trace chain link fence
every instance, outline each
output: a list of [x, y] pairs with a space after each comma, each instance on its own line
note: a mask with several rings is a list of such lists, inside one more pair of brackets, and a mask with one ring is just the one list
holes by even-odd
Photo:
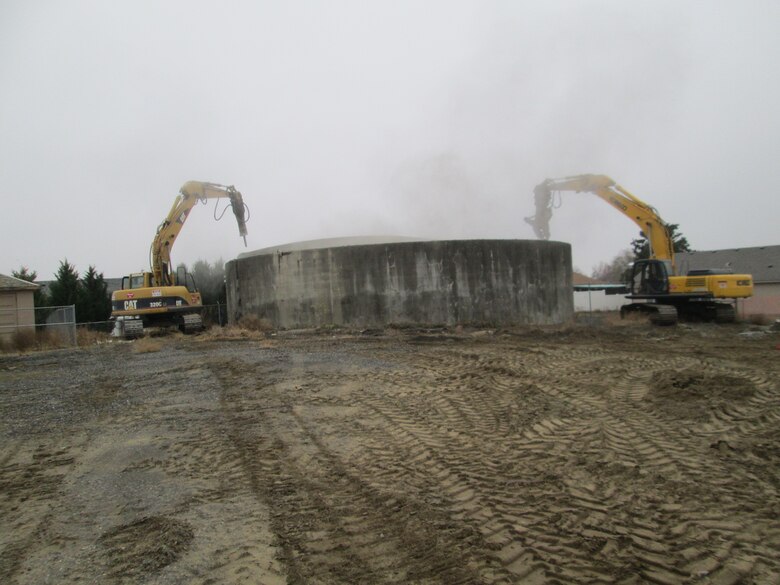
[[22, 350], [34, 348], [59, 347], [69, 347], [76, 346], [78, 342], [77, 338], [75, 305], [55, 306], [23, 308], [0, 308], [0, 345], [4, 348]]
[[227, 305], [220, 303], [210, 305], [204, 305], [202, 313], [201, 313], [204, 324], [207, 327], [216, 325], [221, 326], [226, 326], [228, 322], [227, 315]]
[[[53, 306], [29, 308], [0, 308], [0, 350], [15, 350], [40, 349], [77, 346], [81, 343], [89, 344], [103, 336], [110, 336], [116, 323], [112, 320], [78, 323], [74, 305], [69, 306]], [[225, 304], [218, 303], [211, 305], [204, 305], [201, 312], [204, 327], [227, 325], [227, 309]]]

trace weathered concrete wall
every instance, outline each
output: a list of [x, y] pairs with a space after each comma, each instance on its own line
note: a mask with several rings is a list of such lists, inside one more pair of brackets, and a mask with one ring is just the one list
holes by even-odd
[[277, 327], [288, 328], [312, 327], [333, 324], [356, 326], [377, 326], [392, 323], [433, 323], [558, 324], [571, 319], [573, 312], [571, 250], [568, 244], [557, 242], [517, 240], [458, 240], [358, 245], [241, 255], [226, 265], [229, 322], [236, 322], [241, 316], [250, 314], [267, 319]]

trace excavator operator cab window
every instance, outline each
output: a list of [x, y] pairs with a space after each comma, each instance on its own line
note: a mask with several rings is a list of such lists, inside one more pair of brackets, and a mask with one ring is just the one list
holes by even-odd
[[145, 286], [144, 277], [142, 273], [137, 275], [125, 276], [122, 280], [122, 290], [129, 289], [141, 288]]
[[191, 273], [187, 273], [186, 276], [186, 285], [189, 292], [192, 293], [197, 292], [197, 289], [193, 275]]
[[669, 288], [668, 275], [666, 266], [662, 261], [656, 260], [637, 261], [633, 267], [631, 290], [632, 294], [649, 295], [668, 294]]
[[188, 274], [184, 266], [178, 266], [176, 270], [175, 280], [175, 284], [179, 286], [186, 286], [186, 282]]

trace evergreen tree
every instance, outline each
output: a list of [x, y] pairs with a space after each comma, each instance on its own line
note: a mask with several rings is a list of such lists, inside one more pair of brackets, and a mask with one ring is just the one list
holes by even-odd
[[21, 266], [18, 271], [12, 271], [12, 276], [18, 279], [23, 280], [29, 282], [34, 282], [37, 278], [37, 271], [31, 271], [25, 266]]
[[204, 305], [212, 305], [218, 303], [225, 304], [226, 300], [226, 291], [224, 269], [224, 262], [219, 258], [213, 265], [204, 260], [198, 260], [193, 264], [191, 272], [202, 297], [202, 301]]
[[50, 284], [50, 302], [52, 306], [80, 305], [81, 293], [80, 295], [81, 284], [76, 268], [66, 260], [61, 261], [58, 271], [55, 276], [55, 281]]
[[[25, 266], [21, 266], [18, 271], [12, 271], [12, 276], [21, 280], [33, 283], [36, 283], [37, 277], [37, 271], [31, 271]], [[41, 307], [47, 305], [48, 299], [45, 293], [40, 286], [34, 293], [34, 305], [37, 307]]]
[[81, 296], [79, 305], [77, 308], [79, 322], [95, 322], [108, 320], [111, 313], [111, 302], [107, 290], [107, 284], [104, 279], [103, 273], [98, 273], [95, 268], [91, 264], [81, 280], [81, 286], [80, 290]]
[[[669, 236], [672, 240], [673, 246], [674, 253], [692, 251], [686, 237], [679, 232], [679, 224], [667, 224], [667, 231]], [[631, 245], [634, 256], [634, 260], [647, 259], [650, 257], [650, 248], [648, 239], [644, 235], [637, 239], [632, 240]]]

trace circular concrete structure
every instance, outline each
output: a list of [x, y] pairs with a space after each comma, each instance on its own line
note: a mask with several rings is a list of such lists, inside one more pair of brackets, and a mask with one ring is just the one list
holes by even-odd
[[561, 242], [518, 240], [409, 241], [403, 238], [344, 238], [286, 245], [243, 254], [226, 264], [227, 298], [230, 323], [235, 323], [245, 314], [267, 319], [278, 328], [302, 328], [332, 325], [367, 327], [391, 324], [481, 324], [504, 325], [529, 324], [560, 324], [573, 317], [571, 246]]

